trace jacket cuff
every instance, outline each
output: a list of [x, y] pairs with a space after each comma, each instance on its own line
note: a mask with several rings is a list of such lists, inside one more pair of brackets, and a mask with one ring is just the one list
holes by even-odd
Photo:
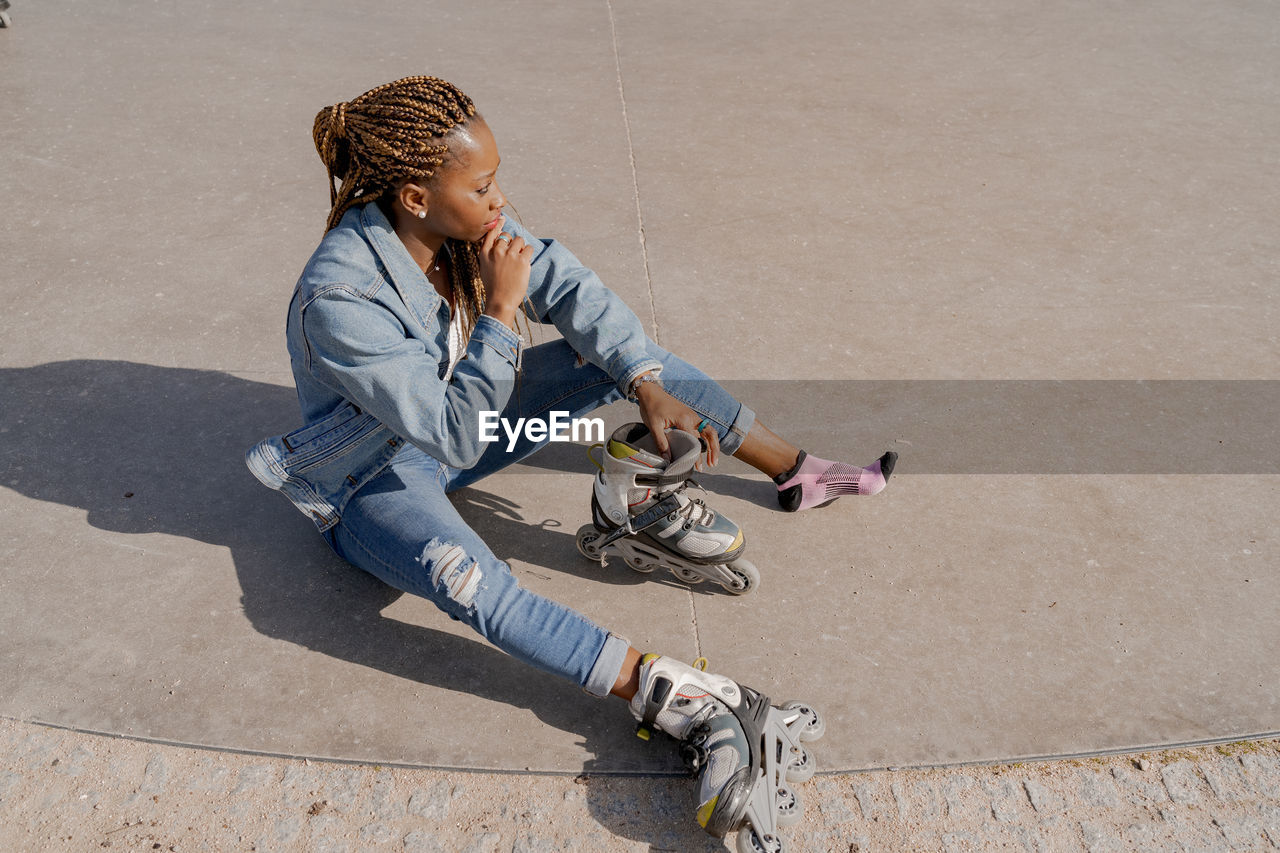
[[500, 321], [488, 315], [481, 314], [477, 319], [470, 337], [470, 342], [477, 342], [491, 348], [511, 364], [514, 368], [518, 368], [525, 343], [524, 339]]
[[624, 398], [630, 398], [633, 383], [642, 374], [651, 372], [656, 376], [660, 376], [662, 369], [662, 364], [656, 360], [647, 358], [626, 368], [620, 375], [617, 381], [617, 385]]

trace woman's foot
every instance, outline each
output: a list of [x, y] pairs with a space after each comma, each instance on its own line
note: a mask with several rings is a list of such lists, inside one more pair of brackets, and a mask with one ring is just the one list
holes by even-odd
[[822, 459], [808, 454], [801, 449], [793, 468], [773, 478], [778, 488], [778, 501], [784, 510], [792, 512], [826, 504], [843, 495], [875, 495], [884, 489], [896, 463], [897, 453], [890, 451], [866, 468]]

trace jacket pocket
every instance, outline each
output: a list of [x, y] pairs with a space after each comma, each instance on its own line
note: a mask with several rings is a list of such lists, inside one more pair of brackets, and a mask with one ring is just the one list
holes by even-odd
[[375, 418], [348, 402], [321, 420], [282, 436], [265, 439], [252, 447], [246, 454], [246, 464], [258, 480], [270, 488], [280, 491], [324, 532], [339, 522], [342, 509], [358, 488], [382, 470], [399, 449], [401, 441], [392, 431]]

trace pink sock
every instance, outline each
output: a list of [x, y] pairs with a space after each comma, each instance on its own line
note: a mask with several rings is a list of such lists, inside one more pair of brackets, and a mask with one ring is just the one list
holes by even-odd
[[779, 503], [786, 511], [798, 511], [827, 503], [843, 495], [875, 495], [884, 489], [896, 463], [897, 453], [889, 451], [869, 467], [861, 467], [822, 459], [808, 454], [801, 450], [794, 468], [773, 478], [778, 488]]

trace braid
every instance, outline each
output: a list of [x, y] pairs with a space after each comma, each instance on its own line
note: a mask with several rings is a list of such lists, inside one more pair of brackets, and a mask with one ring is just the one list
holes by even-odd
[[[428, 180], [444, 162], [448, 149], [441, 139], [455, 127], [477, 114], [473, 102], [452, 84], [435, 77], [421, 76], [404, 78], [375, 88], [351, 101], [328, 107], [316, 114], [312, 135], [318, 154], [328, 170], [331, 205], [326, 231], [333, 229], [352, 205], [376, 200], [404, 178]], [[341, 183], [335, 190], [335, 179]]]
[[480, 275], [477, 244], [469, 242], [449, 240], [452, 262], [449, 267], [451, 288], [455, 296], [455, 308], [463, 311], [463, 340], [468, 340], [477, 318], [483, 311], [486, 293], [482, 279]]
[[[313, 139], [318, 153], [328, 172], [331, 208], [325, 231], [333, 229], [351, 207], [377, 200], [389, 192], [403, 179], [429, 180], [445, 162], [449, 150], [443, 140], [449, 132], [477, 114], [473, 102], [452, 84], [431, 76], [407, 77], [372, 89], [350, 101], [322, 109], [314, 119]], [[449, 239], [450, 258], [449, 272], [456, 310], [462, 310], [464, 339], [468, 339], [485, 304], [485, 288], [480, 275], [477, 243]]]

